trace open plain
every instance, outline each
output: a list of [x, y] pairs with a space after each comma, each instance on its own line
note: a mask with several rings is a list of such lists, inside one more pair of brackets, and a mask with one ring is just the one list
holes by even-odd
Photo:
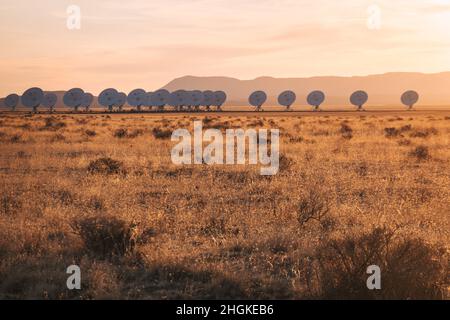
[[[448, 299], [450, 236], [450, 110], [421, 110], [413, 112], [265, 112], [184, 113], [54, 114], [0, 113], [0, 298], [77, 299], [135, 298], [140, 299], [214, 299], [218, 298], [245, 299], [334, 299], [339, 298], [366, 299]], [[210, 166], [206, 165], [176, 166], [171, 163], [172, 131], [179, 128], [192, 129], [193, 120], [202, 120], [204, 128], [257, 128], [281, 129], [280, 172], [272, 177], [261, 176], [257, 166]], [[66, 288], [66, 268], [73, 264], [81, 266], [83, 289], [70, 291]], [[379, 265], [382, 271], [382, 291], [369, 291], [366, 286], [368, 265]]]

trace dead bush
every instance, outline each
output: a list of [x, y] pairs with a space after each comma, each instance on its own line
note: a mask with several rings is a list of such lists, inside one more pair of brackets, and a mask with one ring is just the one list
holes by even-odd
[[82, 239], [86, 250], [92, 255], [100, 259], [108, 259], [114, 257], [120, 257], [132, 254], [135, 250], [136, 239], [138, 238], [138, 231], [136, 225], [117, 218], [112, 216], [104, 216], [100, 217], [92, 217], [86, 218], [73, 222], [71, 226], [75, 233], [79, 235]]
[[123, 174], [127, 173], [122, 162], [107, 157], [103, 158], [100, 158], [96, 160], [90, 162], [90, 163], [87, 169], [89, 173], [96, 174]]
[[327, 197], [319, 189], [315, 187], [311, 187], [303, 196], [298, 205], [297, 210], [297, 220], [302, 228], [310, 221], [315, 220], [321, 222], [324, 217], [329, 213], [330, 208]]
[[[349, 236], [340, 240], [331, 240], [317, 249], [317, 258], [319, 270], [319, 297], [326, 299], [442, 299], [445, 287], [446, 278], [448, 271], [448, 262], [445, 257], [445, 250], [427, 244], [421, 239], [396, 236], [394, 231], [384, 228], [378, 228], [360, 236]], [[381, 280], [382, 290], [367, 290], [367, 268], [372, 265], [380, 266], [381, 272]]]

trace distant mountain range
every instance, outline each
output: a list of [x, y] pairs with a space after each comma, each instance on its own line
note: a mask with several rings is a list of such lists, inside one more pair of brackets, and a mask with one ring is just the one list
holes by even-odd
[[[366, 90], [369, 94], [369, 100], [368, 105], [380, 106], [385, 105], [401, 106], [400, 97], [403, 92], [410, 89], [418, 91], [420, 95], [419, 105], [434, 105], [439, 106], [450, 105], [450, 72], [433, 74], [413, 73], [389, 73], [377, 75], [345, 77], [329, 76], [305, 78], [282, 78], [262, 77], [252, 80], [243, 80], [227, 77], [205, 77], [187, 76], [175, 79], [162, 88], [172, 91], [180, 89], [191, 90], [224, 90], [228, 96], [226, 105], [248, 105], [248, 97], [254, 90], [264, 90], [268, 96], [267, 105], [277, 105], [277, 97], [283, 90], [292, 90], [298, 95], [295, 105], [306, 106], [306, 95], [313, 90], [323, 90], [326, 94], [325, 105], [336, 106], [347, 105], [351, 93], [357, 90]], [[63, 91], [55, 91], [58, 97], [57, 107], [62, 107], [62, 101]], [[4, 99], [0, 99], [0, 105], [4, 107]], [[94, 107], [98, 105], [95, 97]], [[149, 92], [152, 88], [146, 88]]]
[[191, 90], [195, 89], [204, 90], [208, 89], [215, 90], [224, 90], [228, 96], [228, 104], [235, 105], [246, 105], [249, 94], [256, 90], [264, 90], [268, 96], [268, 104], [277, 104], [277, 97], [283, 90], [291, 90], [297, 93], [296, 105], [306, 105], [306, 97], [312, 90], [323, 90], [327, 96], [325, 104], [332, 105], [347, 105], [352, 92], [361, 89], [369, 93], [369, 105], [401, 105], [400, 97], [403, 92], [410, 89], [418, 91], [421, 97], [419, 103], [427, 105], [450, 105], [450, 72], [434, 74], [410, 73], [390, 73], [378, 75], [347, 77], [337, 77], [333, 76], [304, 78], [282, 78], [262, 77], [252, 80], [242, 80], [225, 77], [201, 77], [187, 76], [176, 79], [167, 84], [164, 88], [170, 91], [181, 89]]

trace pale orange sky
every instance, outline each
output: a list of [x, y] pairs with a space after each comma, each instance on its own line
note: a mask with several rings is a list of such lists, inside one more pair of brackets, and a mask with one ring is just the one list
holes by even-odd
[[[78, 86], [97, 95], [105, 87], [115, 87], [126, 92], [138, 87], [151, 91], [164, 85], [174, 78], [186, 75], [211, 76], [229, 76], [248, 80], [261, 76], [288, 77], [301, 77], [327, 75], [360, 75], [399, 71], [433, 72], [450, 71], [450, 0], [381, 0], [377, 1], [355, 0], [338, 1], [332, 0], [145, 0], [39, 0], [2, 0], [0, 11], [0, 32], [2, 47], [0, 54], [0, 97], [15, 91], [19, 95], [28, 87], [39, 86], [46, 90], [63, 90]], [[73, 3], [81, 8], [81, 30], [70, 30], [66, 27], [67, 7]], [[381, 10], [381, 30], [370, 30], [367, 25], [369, 5], [377, 4]]]

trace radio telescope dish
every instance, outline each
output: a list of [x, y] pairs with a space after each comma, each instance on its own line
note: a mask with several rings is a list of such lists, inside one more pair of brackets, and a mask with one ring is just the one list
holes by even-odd
[[24, 106], [33, 109], [33, 112], [36, 112], [38, 107], [42, 102], [44, 95], [44, 93], [42, 89], [36, 87], [28, 89], [24, 92], [21, 98], [21, 101]]
[[147, 92], [145, 96], [145, 101], [144, 106], [149, 107], [149, 110], [151, 110], [153, 106], [152, 98], [153, 92]]
[[17, 94], [10, 94], [5, 98], [5, 102], [4, 102], [7, 107], [12, 109], [12, 111], [15, 111], [16, 107], [19, 102], [20, 98]]
[[57, 101], [57, 97], [56, 94], [52, 93], [46, 93], [44, 97], [42, 102], [43, 106], [49, 108], [50, 112], [53, 112], [55, 106]]
[[146, 92], [145, 96], [145, 100], [143, 104], [144, 107], [148, 107], [149, 109], [150, 110], [151, 110], [153, 106], [152, 99], [153, 92]]
[[94, 98], [92, 94], [90, 93], [85, 93], [82, 99], [81, 107], [85, 108], [86, 111], [88, 111], [93, 102]]
[[81, 106], [84, 95], [84, 91], [82, 89], [78, 88], [73, 88], [66, 92], [63, 97], [63, 101], [65, 105], [71, 108], [74, 108], [75, 111], [78, 111], [78, 107]]
[[263, 91], [255, 91], [250, 95], [249, 100], [250, 105], [256, 107], [256, 111], [260, 111], [262, 106], [266, 101], [267, 100], [267, 96], [265, 92]]
[[363, 110], [363, 106], [368, 100], [368, 94], [364, 91], [357, 91], [353, 93], [350, 98], [350, 102], [354, 105], [358, 107], [358, 111]]
[[325, 98], [325, 94], [321, 91], [313, 91], [308, 95], [307, 100], [308, 104], [314, 107], [314, 110], [318, 110], [321, 104], [324, 102]]
[[145, 105], [147, 97], [146, 95], [147, 95], [146, 91], [142, 89], [135, 89], [129, 93], [127, 100], [130, 105], [138, 108], [136, 109], [139, 111], [141, 110], [141, 106]]
[[127, 101], [127, 95], [125, 93], [121, 92], [119, 92], [116, 97], [116, 101], [114, 105], [114, 107], [120, 108], [119, 109], [121, 112], [123, 107]]
[[151, 97], [151, 104], [161, 109], [166, 105], [170, 104], [170, 98], [171, 94], [167, 90], [163, 89], [161, 89], [154, 92]]
[[214, 106], [214, 92], [209, 90], [207, 90], [203, 92], [203, 104], [206, 108], [207, 111], [210, 111], [210, 108], [213, 104]]
[[408, 106], [410, 110], [412, 109], [414, 105], [418, 102], [419, 98], [419, 94], [416, 91], [410, 90], [408, 91], [407, 91], [401, 96], [401, 100], [404, 105]]
[[176, 108], [176, 109], [180, 109], [184, 106], [186, 102], [186, 98], [187, 92], [184, 90], [178, 90], [174, 92], [173, 92], [170, 97], [170, 105]]
[[296, 100], [296, 94], [292, 91], [288, 90], [281, 93], [278, 98], [278, 103], [283, 106], [287, 107], [288, 111], [289, 110], [291, 106]]
[[191, 109], [193, 105], [192, 95], [192, 91], [186, 91], [184, 95], [183, 103], [183, 107], [184, 106], [188, 107], [188, 110], [192, 110]]
[[203, 103], [204, 97], [202, 91], [196, 90], [190, 92], [190, 98], [192, 106], [195, 107], [196, 110], [200, 109], [199, 108]]
[[225, 92], [223, 91], [215, 91], [213, 95], [214, 97], [213, 101], [213, 105], [217, 107], [217, 110], [221, 110], [222, 105], [224, 104], [227, 98], [227, 96]]
[[118, 93], [117, 89], [109, 88], [104, 90], [100, 93], [100, 94], [98, 98], [99, 103], [103, 106], [109, 108], [107, 109], [111, 112], [114, 105], [115, 105]]

